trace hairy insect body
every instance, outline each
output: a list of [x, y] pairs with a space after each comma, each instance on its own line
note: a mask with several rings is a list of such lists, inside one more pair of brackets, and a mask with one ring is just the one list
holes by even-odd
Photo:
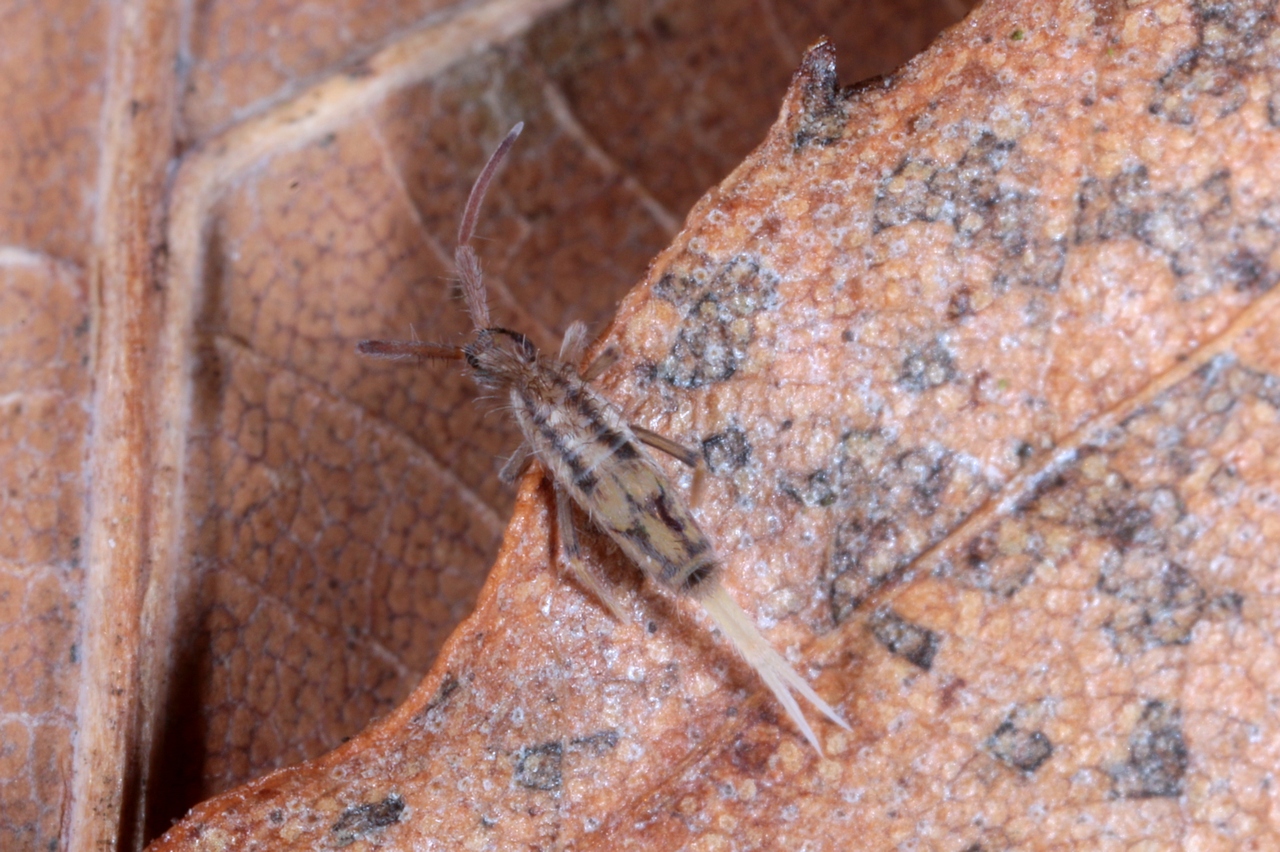
[[613, 360], [607, 352], [581, 372], [573, 365], [580, 355], [586, 332], [580, 324], [570, 328], [558, 359], [541, 355], [524, 334], [491, 326], [478, 261], [469, 244], [481, 199], [498, 163], [519, 132], [519, 124], [497, 149], [475, 184], [463, 217], [455, 259], [477, 334], [466, 347], [405, 341], [363, 341], [358, 349], [367, 355], [402, 360], [441, 358], [466, 361], [477, 383], [505, 394], [525, 440], [513, 461], [536, 458], [554, 485], [561, 548], [576, 578], [602, 601], [620, 621], [628, 620], [627, 612], [582, 560], [570, 511], [571, 500], [650, 578], [673, 593], [697, 598], [743, 657], [754, 668], [810, 743], [821, 753], [817, 737], [802, 714], [792, 692], [798, 692], [834, 722], [848, 729], [848, 725], [770, 645], [720, 584], [718, 562], [710, 542], [675, 489], [641, 444], [647, 444], [694, 467], [697, 455], [669, 439], [626, 421], [619, 410], [589, 385]]
[[551, 476], [607, 535], [652, 579], [675, 592], [692, 592], [715, 573], [716, 561], [709, 540], [695, 522], [687, 506], [639, 444], [639, 440], [614, 406], [594, 391], [567, 365], [557, 363], [544, 366], [545, 381], [532, 386], [550, 392], [542, 396], [527, 386], [512, 386], [511, 393], [515, 415], [531, 451]]

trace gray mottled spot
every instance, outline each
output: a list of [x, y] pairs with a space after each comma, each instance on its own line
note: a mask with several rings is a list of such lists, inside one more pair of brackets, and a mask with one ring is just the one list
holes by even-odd
[[734, 472], [743, 468], [749, 463], [753, 450], [744, 431], [738, 427], [732, 425], [718, 433], [714, 434], [703, 440], [702, 445], [703, 457], [712, 473], [720, 475]]
[[1275, 97], [1274, 57], [1271, 42], [1276, 26], [1275, 0], [1202, 0], [1192, 4], [1197, 38], [1196, 45], [1179, 56], [1157, 83], [1155, 94], [1149, 105], [1150, 113], [1173, 123], [1185, 125], [1207, 124], [1227, 117], [1239, 110], [1247, 100], [1251, 80], [1261, 75]]
[[976, 536], [968, 542], [963, 563], [970, 573], [969, 577], [976, 587], [1004, 597], [1011, 597], [1029, 582], [1038, 564], [1042, 561], [1044, 544], [1041, 536], [1021, 518], [1006, 518]]
[[994, 208], [1005, 193], [997, 178], [1016, 146], [1013, 140], [1000, 138], [988, 130], [981, 129], [959, 160], [952, 164], [939, 164], [929, 160], [904, 160], [889, 180], [881, 184], [876, 191], [873, 227], [876, 232], [917, 221], [950, 223], [962, 236], [971, 237], [991, 224]]
[[1018, 726], [1010, 717], [1000, 724], [985, 743], [985, 748], [995, 757], [1008, 765], [1027, 773], [1035, 772], [1052, 756], [1053, 746], [1048, 737], [1040, 730], [1026, 730]]
[[873, 217], [873, 233], [915, 222], [944, 222], [956, 230], [955, 245], [963, 247], [993, 246], [999, 253], [993, 282], [999, 290], [1018, 284], [1056, 290], [1066, 258], [1067, 245], [1060, 239], [1047, 237], [1037, 207], [1037, 195], [1021, 184], [1017, 167], [1011, 167], [1019, 158], [1016, 139], [1002, 138], [981, 125], [973, 129], [969, 146], [955, 163], [940, 163], [927, 159], [904, 159], [892, 175], [877, 187]]
[[1113, 551], [1104, 560], [1098, 585], [1100, 590], [1119, 599], [1120, 607], [1104, 625], [1118, 653], [1133, 654], [1160, 645], [1184, 644], [1189, 641], [1191, 632], [1204, 613], [1208, 598], [1203, 588], [1187, 570], [1159, 553], [1138, 548], [1123, 552]]
[[902, 364], [899, 375], [899, 383], [911, 391], [922, 392], [945, 384], [955, 379], [956, 371], [952, 354], [940, 339], [935, 339], [926, 346], [907, 355]]
[[730, 379], [742, 365], [755, 338], [755, 315], [774, 307], [778, 277], [771, 270], [763, 269], [755, 258], [740, 254], [709, 273], [704, 265], [666, 273], [655, 286], [654, 293], [681, 308], [683, 316], [672, 347], [666, 357], [651, 368], [652, 376], [680, 388], [696, 388]]
[[346, 808], [331, 829], [331, 841], [334, 846], [341, 847], [349, 845], [400, 821], [406, 808], [405, 802], [399, 795], [394, 793], [377, 802], [363, 803]]
[[1280, 240], [1276, 214], [1269, 212], [1253, 220], [1242, 221], [1235, 215], [1229, 172], [1220, 170], [1198, 185], [1180, 189], [1158, 190], [1151, 186], [1146, 165], [1136, 164], [1108, 180], [1086, 177], [1081, 183], [1077, 195], [1076, 244], [1125, 238], [1135, 239], [1164, 256], [1177, 279], [1177, 295], [1183, 299], [1196, 298], [1223, 288], [1268, 290], [1278, 277], [1266, 260]]
[[891, 653], [904, 659], [926, 671], [930, 670], [934, 658], [941, 643], [941, 637], [934, 631], [904, 619], [892, 610], [881, 610], [873, 614], [869, 621], [869, 625], [877, 641]]
[[872, 591], [896, 575], [928, 546], [943, 537], [988, 490], [972, 462], [960, 459], [943, 445], [903, 447], [882, 432], [874, 430], [846, 433], [830, 466], [802, 477], [791, 475], [782, 484], [782, 490], [808, 506], [831, 506], [838, 516], [828, 559], [833, 614], [838, 623], [848, 617]]
[[1137, 723], [1129, 738], [1129, 757], [1125, 763], [1111, 770], [1114, 794], [1122, 798], [1178, 797], [1182, 794], [1184, 778], [1189, 764], [1189, 755], [1183, 735], [1180, 709], [1157, 699], [1147, 702]]
[[[1103, 626], [1118, 653], [1133, 655], [1157, 646], [1186, 643], [1205, 610], [1209, 597], [1191, 572], [1172, 555], [1188, 542], [1187, 511], [1176, 489], [1166, 486], [1135, 487], [1111, 466], [1110, 456], [1098, 449], [1086, 449], [1072, 465], [1041, 487], [1034, 499], [1024, 506], [1030, 528], [1050, 522], [1092, 535], [1110, 545], [1099, 566], [1098, 590], [1116, 600], [1115, 610]], [[1026, 532], [1020, 539], [1032, 542], [1038, 537]]]
[[515, 781], [527, 788], [547, 791], [558, 790], [562, 784], [561, 770], [563, 750], [563, 744], [559, 741], [551, 741], [522, 749], [515, 756]]

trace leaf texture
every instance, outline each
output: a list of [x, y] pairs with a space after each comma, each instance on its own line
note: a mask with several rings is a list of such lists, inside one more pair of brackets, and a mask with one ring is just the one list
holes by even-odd
[[[646, 591], [605, 541], [592, 542], [593, 559], [624, 587], [636, 621], [622, 624], [556, 571], [547, 484], [528, 476], [473, 614], [452, 631], [422, 684], [389, 715], [324, 756], [205, 801], [152, 848], [850, 848], [1264, 848], [1275, 843], [1276, 673], [1277, 446], [1280, 442], [1277, 281], [1276, 7], [1246, 0], [1214, 6], [987, 2], [890, 80], [842, 90], [829, 44], [806, 53], [766, 141], [702, 200], [621, 306], [605, 337], [624, 354], [601, 384], [635, 422], [702, 449], [710, 474], [696, 506], [725, 560], [729, 590], [854, 726], [851, 735], [822, 725], [827, 757], [813, 753], [693, 606]], [[207, 712], [211, 763], [247, 774], [258, 742], [302, 743], [307, 709], [332, 707], [322, 688], [289, 690], [279, 673], [304, 670], [343, 607], [405, 607], [401, 630], [435, 624], [418, 594], [377, 585], [413, 582], [412, 507], [470, 501], [493, 508], [494, 523], [463, 526], [442, 508], [420, 547], [483, 551], [504, 512], [487, 481], [492, 447], [515, 442], [498, 420], [465, 414], [463, 382], [428, 370], [405, 377], [346, 358], [348, 340], [402, 327], [408, 313], [441, 317], [422, 337], [461, 333], [465, 322], [388, 235], [409, 220], [364, 206], [344, 217], [344, 199], [414, 194], [386, 115], [431, 115], [444, 88], [389, 94], [369, 115], [258, 165], [219, 197], [204, 320], [218, 374], [194, 427], [193, 469], [236, 470], [237, 508], [194, 527], [209, 543], [182, 549], [219, 567], [200, 572], [220, 603], [207, 640], [263, 634], [207, 653], [199, 689], [228, 689], [227, 722]], [[484, 224], [497, 311], [546, 345], [594, 293], [560, 301], [545, 284], [570, 278], [523, 230], [546, 206], [589, 207], [584, 183], [553, 187], [539, 171], [557, 159], [598, 170], [596, 154], [565, 155], [572, 140], [597, 139], [645, 209], [670, 212], [674, 188], [623, 153], [638, 139], [625, 120], [595, 123], [565, 92], [610, 82], [526, 60], [555, 39], [537, 24], [519, 51], [489, 54], [469, 93], [438, 113], [472, 123], [434, 143], [463, 174], [518, 111], [536, 132], [505, 172]], [[330, 272], [331, 290], [296, 294], [330, 233], [378, 274]], [[446, 240], [465, 178], [406, 206]], [[378, 707], [380, 672], [365, 664], [334, 691]], [[306, 566], [355, 566], [334, 596], [307, 578]], [[299, 513], [270, 486], [293, 475], [318, 511]], [[451, 430], [464, 438], [448, 477], [430, 466]], [[308, 622], [269, 610], [309, 593]], [[387, 459], [402, 478], [362, 470], [360, 458]], [[592, 47], [591, 59], [620, 66], [629, 54]], [[670, 137], [698, 169], [698, 148], [678, 131]], [[370, 630], [393, 661], [403, 646]], [[610, 12], [573, 6], [576, 23]], [[398, 461], [423, 449], [421, 474]], [[449, 173], [423, 152], [424, 175]], [[269, 648], [265, 670], [244, 648]], [[307, 228], [279, 225], [295, 209]], [[251, 217], [265, 201], [283, 215]]]
[[[397, 706], [436, 658], [445, 639], [475, 605], [514, 499], [493, 475], [515, 436], [457, 377], [435, 371], [390, 371], [355, 358], [353, 341], [379, 333], [452, 339], [466, 326], [448, 292], [450, 242], [463, 196], [490, 141], [519, 117], [531, 127], [482, 224], [497, 312], [550, 347], [574, 318], [602, 325], [698, 196], [733, 167], [765, 132], [803, 48], [825, 31], [855, 60], [850, 79], [890, 70], [965, 11], [963, 5], [596, 3], [525, 0], [480, 3], [174, 4], [132, 0], [112, 5], [9, 3], [0, 37], [6, 128], [0, 131], [2, 326], [0, 542], [0, 848], [138, 848], [199, 800], [278, 767], [323, 754]], [[346, 815], [336, 836], [353, 840], [402, 813], [393, 802]]]

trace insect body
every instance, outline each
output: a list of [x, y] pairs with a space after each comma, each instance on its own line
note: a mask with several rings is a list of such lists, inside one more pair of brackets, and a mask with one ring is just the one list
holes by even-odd
[[478, 259], [469, 244], [483, 197], [502, 159], [523, 127], [519, 123], [495, 150], [472, 189], [460, 227], [455, 258], [467, 307], [477, 331], [472, 342], [462, 347], [406, 341], [363, 341], [358, 346], [361, 353], [396, 360], [439, 358], [465, 361], [478, 383], [506, 395], [525, 440], [502, 474], [513, 480], [525, 462], [535, 458], [554, 482], [561, 547], [575, 577], [625, 623], [627, 616], [611, 592], [584, 563], [570, 512], [574, 502], [652, 579], [673, 593], [697, 598], [742, 655], [759, 674], [812, 745], [822, 750], [791, 691], [798, 692], [838, 725], [849, 726], [765, 640], [719, 582], [719, 564], [711, 544], [672, 485], [641, 444], [647, 444], [693, 467], [698, 463], [695, 453], [660, 435], [627, 423], [618, 409], [589, 385], [616, 361], [616, 353], [608, 349], [581, 373], [576, 367], [586, 346], [585, 326], [575, 322], [567, 332], [558, 358], [543, 356], [523, 334], [491, 325]]

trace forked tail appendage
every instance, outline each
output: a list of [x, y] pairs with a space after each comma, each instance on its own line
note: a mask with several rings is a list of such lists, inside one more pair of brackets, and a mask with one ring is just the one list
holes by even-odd
[[753, 623], [718, 581], [712, 581], [712, 587], [701, 597], [701, 603], [741, 655], [768, 686], [792, 720], [819, 754], [824, 753], [816, 735], [802, 713], [792, 691], [798, 692], [827, 717], [846, 730], [852, 730], [843, 718], [816, 693], [813, 689], [767, 641], [759, 632]]

